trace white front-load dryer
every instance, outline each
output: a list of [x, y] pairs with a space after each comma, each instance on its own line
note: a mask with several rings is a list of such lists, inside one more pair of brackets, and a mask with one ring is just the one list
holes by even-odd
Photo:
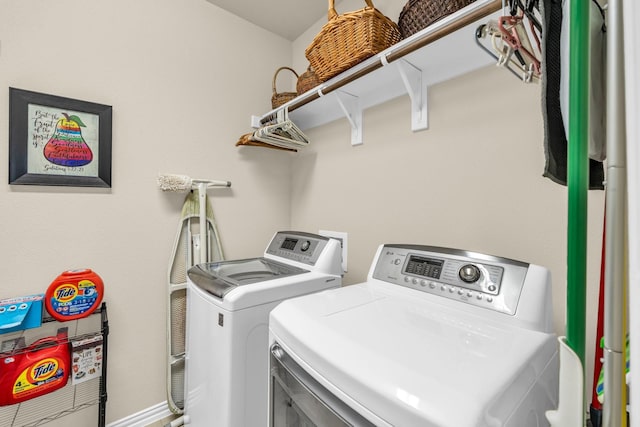
[[310, 426], [530, 427], [548, 426], [544, 412], [557, 406], [558, 366], [557, 343], [552, 327], [549, 271], [542, 267], [517, 261], [458, 250], [412, 245], [382, 245], [378, 250], [366, 282], [282, 302], [270, 315], [271, 376], [270, 383], [270, 427], [280, 427], [293, 425]]
[[263, 257], [201, 264], [189, 269], [187, 295], [186, 380], [185, 423], [198, 427], [218, 426], [223, 427], [257, 427], [266, 425], [268, 416], [268, 314], [282, 300], [341, 286], [341, 248], [338, 240], [303, 232], [282, 231], [276, 233], [266, 249]]

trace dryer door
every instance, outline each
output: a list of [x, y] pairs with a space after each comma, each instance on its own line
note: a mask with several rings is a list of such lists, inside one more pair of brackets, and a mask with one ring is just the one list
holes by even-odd
[[277, 343], [271, 347], [270, 368], [270, 393], [269, 397], [270, 415], [269, 427], [287, 427], [291, 426], [312, 427], [337, 427], [352, 426], [373, 427], [375, 426], [336, 397], [313, 378], [301, 367], [287, 355]]

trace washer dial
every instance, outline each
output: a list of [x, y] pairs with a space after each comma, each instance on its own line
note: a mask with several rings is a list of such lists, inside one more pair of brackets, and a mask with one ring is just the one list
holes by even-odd
[[459, 277], [463, 282], [468, 283], [474, 283], [480, 278], [481, 274], [480, 269], [476, 265], [470, 264], [466, 264], [460, 268], [458, 273]]

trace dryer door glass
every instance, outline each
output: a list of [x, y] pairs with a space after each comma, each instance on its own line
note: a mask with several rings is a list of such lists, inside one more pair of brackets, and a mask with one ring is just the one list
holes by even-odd
[[335, 427], [352, 426], [373, 427], [374, 425], [363, 417], [321, 385], [285, 353], [278, 344], [274, 344], [271, 349], [270, 368], [270, 393], [269, 397], [270, 415], [270, 427]]

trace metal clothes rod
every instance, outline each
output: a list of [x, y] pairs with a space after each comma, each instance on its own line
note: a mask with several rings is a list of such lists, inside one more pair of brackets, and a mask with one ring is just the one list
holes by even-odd
[[[426, 46], [427, 45], [501, 9], [502, 5], [501, 0], [490, 0], [483, 4], [478, 0], [479, 5], [447, 24], [439, 26], [434, 23], [432, 31], [427, 30], [420, 36], [407, 41], [403, 41], [389, 48], [378, 56], [378, 60], [371, 62], [354, 72], [348, 74], [325, 86], [321, 86], [318, 90], [297, 98], [287, 104], [289, 112], [293, 111], [358, 79], [386, 65]], [[274, 120], [275, 112], [260, 119], [263, 124]]]

